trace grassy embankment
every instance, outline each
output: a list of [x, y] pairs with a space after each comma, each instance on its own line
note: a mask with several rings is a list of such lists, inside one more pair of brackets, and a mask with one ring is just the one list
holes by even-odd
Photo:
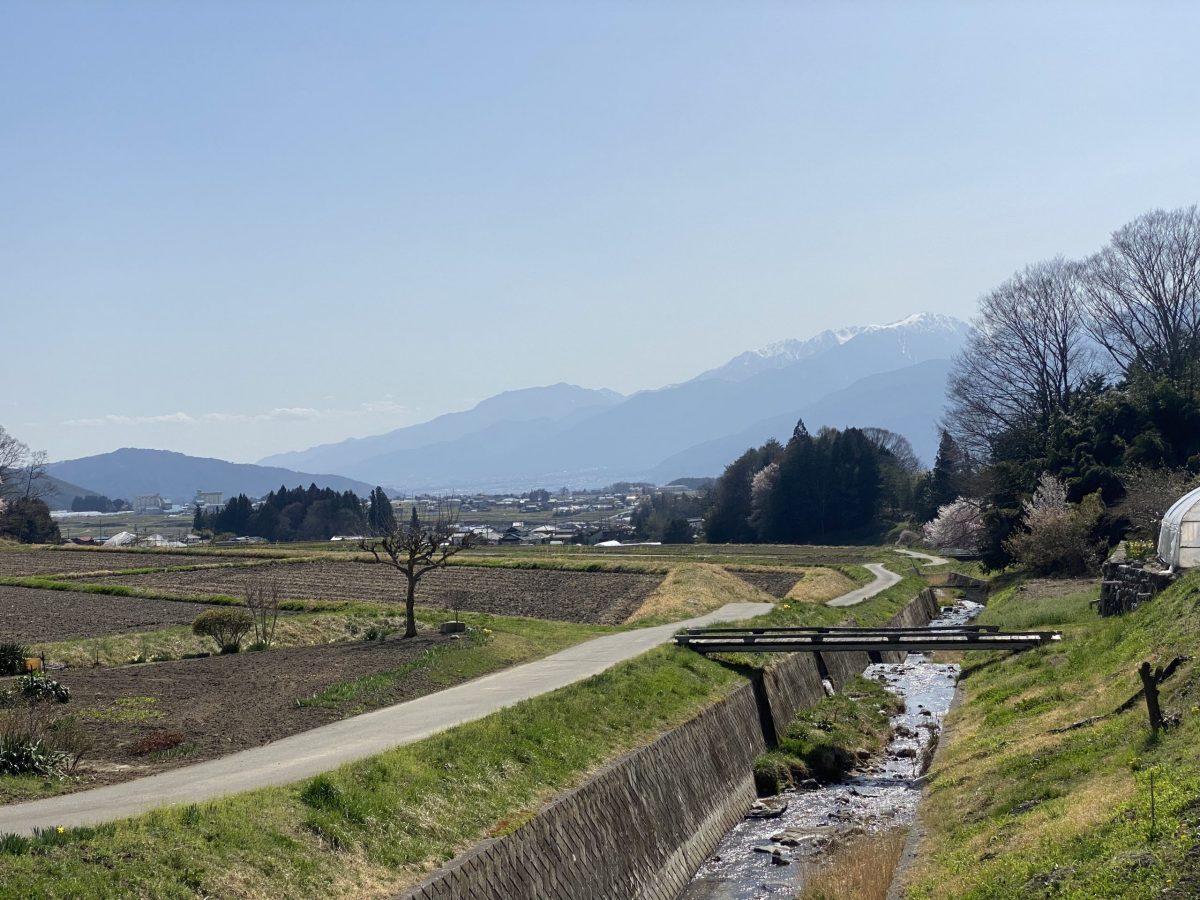
[[[679, 648], [664, 647], [619, 665], [602, 674], [420, 742], [391, 751], [292, 786], [259, 790], [195, 807], [169, 809], [101, 827], [53, 832], [28, 841], [9, 839], [0, 855], [0, 882], [17, 895], [85, 897], [133, 894], [166, 897], [212, 894], [223, 896], [385, 896], [483, 837], [519, 828], [549, 797], [583, 780], [596, 766], [686, 720], [745, 682], [743, 676], [720, 664]], [[782, 603], [765, 620], [774, 622], [839, 621], [850, 611], [859, 622], [882, 622], [916, 593], [911, 579], [880, 596], [847, 612], [812, 603]]]
[[946, 744], [931, 773], [930, 794], [922, 815], [926, 829], [915, 865], [906, 877], [909, 897], [1193, 897], [1200, 894], [1200, 668], [1189, 661], [1161, 686], [1163, 711], [1181, 716], [1180, 724], [1154, 737], [1150, 734], [1145, 703], [1139, 700], [1126, 711], [1072, 729], [1068, 725], [1112, 713], [1141, 688], [1136, 668], [1144, 659], [1163, 666], [1176, 657], [1194, 655], [1200, 640], [1200, 573], [1187, 577], [1132, 615], [1103, 620], [1087, 607], [1096, 589], [1051, 596], [1043, 589], [1013, 587], [994, 597], [979, 621], [1011, 628], [1055, 628], [1064, 631], [1063, 644], [1014, 655], [972, 654], [965, 663], [961, 705], [949, 718]]

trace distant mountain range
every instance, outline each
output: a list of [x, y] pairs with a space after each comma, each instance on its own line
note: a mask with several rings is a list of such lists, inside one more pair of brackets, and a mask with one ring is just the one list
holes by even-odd
[[850, 327], [745, 353], [686, 382], [628, 396], [563, 384], [502, 393], [470, 409], [379, 435], [268, 457], [261, 462], [337, 472], [399, 491], [517, 489], [541, 486], [597, 486], [617, 480], [667, 481], [677, 477], [715, 475], [746, 447], [772, 436], [786, 438], [801, 415], [812, 430], [824, 425], [878, 425], [904, 433], [927, 463], [934, 456], [949, 361], [970, 332], [968, 324], [948, 316], [921, 312], [891, 324]]
[[485, 432], [493, 439], [514, 426], [525, 436], [534, 428], [582, 420], [625, 399], [621, 394], [607, 390], [596, 390], [560, 383], [549, 386], [507, 391], [482, 401], [468, 411], [445, 414], [427, 422], [399, 429], [380, 435], [317, 446], [306, 450], [273, 455], [260, 460], [260, 464], [329, 471], [376, 471], [388, 469], [392, 464], [389, 460], [395, 455], [425, 447], [444, 445]]
[[73, 460], [51, 463], [46, 469], [53, 479], [70, 483], [66, 488], [56, 487], [52, 508], [68, 508], [76, 485], [89, 485], [80, 494], [96, 494], [132, 501], [136, 495], [159, 494], [180, 504], [189, 503], [197, 490], [222, 491], [228, 498], [241, 492], [257, 498], [282, 485], [289, 487], [316, 485], [342, 491], [351, 490], [365, 497], [373, 486], [339, 475], [308, 474], [278, 467], [233, 463], [217, 459], [194, 457], [163, 450], [124, 448], [112, 452]]
[[905, 435], [926, 464], [933, 462], [951, 357], [961, 348], [970, 330], [966, 323], [945, 315], [919, 313], [890, 324], [849, 327], [746, 352], [684, 383], [625, 396], [563, 383], [500, 393], [469, 409], [389, 432], [266, 457], [254, 466], [161, 451], [129, 449], [50, 465], [51, 475], [114, 498], [155, 492], [185, 502], [199, 489], [260, 496], [281, 485], [315, 484], [365, 494], [377, 483], [395, 492], [454, 490], [522, 490], [538, 487], [595, 487], [621, 480], [667, 482], [680, 477], [714, 476], [743, 451], [772, 437], [785, 440], [800, 417], [812, 432], [823, 426], [881, 426]]

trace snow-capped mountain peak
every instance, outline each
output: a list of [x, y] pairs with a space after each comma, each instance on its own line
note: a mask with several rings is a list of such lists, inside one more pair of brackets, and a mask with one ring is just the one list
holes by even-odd
[[869, 336], [874, 340], [895, 339], [904, 358], [915, 362], [930, 358], [948, 357], [956, 351], [971, 328], [968, 324], [952, 316], [929, 312], [918, 312], [891, 323], [851, 326], [823, 331], [808, 339], [788, 339], [740, 354], [722, 366], [702, 373], [695, 380], [717, 379], [740, 381], [764, 371], [782, 368], [804, 360], [813, 358]]

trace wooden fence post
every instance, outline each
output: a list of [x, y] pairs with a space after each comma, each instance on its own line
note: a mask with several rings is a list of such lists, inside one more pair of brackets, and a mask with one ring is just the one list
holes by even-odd
[[1152, 670], [1150, 662], [1144, 661], [1139, 668], [1138, 672], [1143, 685], [1152, 733], [1157, 733], [1162, 727], [1162, 719], [1158, 696], [1157, 680]]

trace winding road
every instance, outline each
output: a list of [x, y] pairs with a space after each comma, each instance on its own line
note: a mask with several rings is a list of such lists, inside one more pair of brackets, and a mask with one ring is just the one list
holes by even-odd
[[945, 558], [929, 554], [922, 552], [899, 548], [892, 548], [894, 552], [916, 559], [925, 560], [924, 566], [948, 565], [952, 560]]
[[828, 601], [827, 605], [835, 607], [846, 607], [856, 605], [877, 595], [888, 588], [902, 581], [902, 576], [887, 569], [884, 565], [875, 563], [868, 563], [863, 566], [870, 571], [875, 577], [874, 581], [865, 586]]

